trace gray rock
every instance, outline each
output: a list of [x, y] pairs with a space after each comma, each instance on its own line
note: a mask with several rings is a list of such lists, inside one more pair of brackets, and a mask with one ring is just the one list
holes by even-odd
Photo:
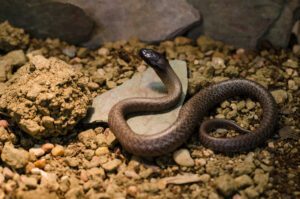
[[34, 37], [43, 38], [51, 37], [54, 38], [59, 38], [65, 41], [76, 44], [83, 42], [88, 40], [93, 29], [93, 23], [91, 19], [79, 8], [75, 6], [70, 4], [66, 4], [58, 2], [52, 2], [48, 0], [43, 1], [35, 0], [1, 0], [0, 7], [0, 21], [8, 20], [12, 24], [17, 27], [20, 27], [24, 29]]
[[215, 182], [217, 188], [224, 196], [228, 196], [232, 195], [237, 188], [233, 178], [230, 175], [226, 174], [217, 178]]
[[297, 0], [292, 0], [289, 4], [288, 1], [280, 0], [277, 1], [269, 0], [243, 1], [235, 0], [217, 2], [208, 0], [204, 0], [200, 1], [196, 0], [189, 0], [187, 1], [200, 11], [203, 16], [203, 27], [197, 27], [197, 29], [192, 31], [187, 35], [195, 37], [204, 34], [221, 41], [241, 47], [248, 48], [255, 48], [261, 39], [268, 40], [278, 47], [285, 47], [287, 46], [291, 31], [293, 22], [292, 16], [294, 11], [300, 5], [296, 3]]
[[17, 169], [24, 168], [27, 164], [29, 161], [29, 152], [25, 151], [26, 150], [14, 148], [13, 144], [7, 142], [4, 146], [2, 151], [1, 158], [3, 162], [4, 162], [15, 169]]
[[263, 37], [264, 40], [268, 40], [269, 41], [275, 46], [286, 48], [290, 40], [291, 32], [296, 18], [300, 19], [300, 16], [296, 16], [296, 12], [298, 11], [299, 13], [300, 5], [300, 1], [298, 0], [288, 0], [290, 1], [285, 1], [285, 3], [282, 9], [280, 16], [278, 16], [278, 18], [271, 27], [267, 34]]
[[85, 44], [90, 47], [95, 47], [104, 42], [109, 41], [113, 41], [123, 39], [128, 39], [134, 36], [139, 38], [144, 41], [152, 42], [167, 39], [184, 32], [196, 23], [200, 22], [200, 16], [196, 9], [195, 9], [184, 0], [166, 0], [162, 1], [156, 0], [151, 1], [143, 0], [132, 0], [128, 1], [118, 0], [110, 1], [112, 0], [97, 0], [93, 1], [79, 0], [58, 0], [61, 2], [67, 2], [83, 9], [87, 14], [93, 18], [96, 24], [96, 28], [92, 39]]

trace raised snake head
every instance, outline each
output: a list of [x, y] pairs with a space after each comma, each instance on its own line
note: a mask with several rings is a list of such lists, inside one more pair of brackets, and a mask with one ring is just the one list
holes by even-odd
[[168, 65], [169, 67], [168, 61], [165, 57], [165, 56], [151, 49], [142, 48], [139, 52], [140, 57], [149, 65], [154, 69], [164, 70]]

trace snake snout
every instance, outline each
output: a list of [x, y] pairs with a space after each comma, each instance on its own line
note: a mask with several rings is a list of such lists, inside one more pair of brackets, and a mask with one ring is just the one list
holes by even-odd
[[149, 65], [154, 68], [163, 69], [165, 68], [167, 60], [166, 59], [163, 55], [151, 49], [142, 48], [139, 52], [140, 57]]

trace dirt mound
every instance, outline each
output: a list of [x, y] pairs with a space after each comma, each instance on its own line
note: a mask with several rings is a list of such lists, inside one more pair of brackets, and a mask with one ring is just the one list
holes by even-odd
[[90, 92], [86, 86], [89, 80], [81, 73], [75, 71], [71, 66], [60, 60], [55, 58], [47, 59], [39, 55], [31, 58], [29, 63], [20, 68], [11, 80], [7, 82], [7, 88], [4, 90], [0, 99], [0, 108], [9, 114], [19, 126], [22, 130], [31, 135], [38, 138], [65, 134], [76, 125], [76, 123], [86, 115], [87, 108], [91, 101]]

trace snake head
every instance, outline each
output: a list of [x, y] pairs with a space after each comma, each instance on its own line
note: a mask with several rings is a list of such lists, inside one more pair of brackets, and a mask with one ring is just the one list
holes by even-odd
[[168, 66], [168, 62], [166, 58], [161, 54], [151, 49], [142, 48], [139, 52], [140, 57], [149, 65], [153, 68], [155, 69], [159, 69], [163, 70]]

